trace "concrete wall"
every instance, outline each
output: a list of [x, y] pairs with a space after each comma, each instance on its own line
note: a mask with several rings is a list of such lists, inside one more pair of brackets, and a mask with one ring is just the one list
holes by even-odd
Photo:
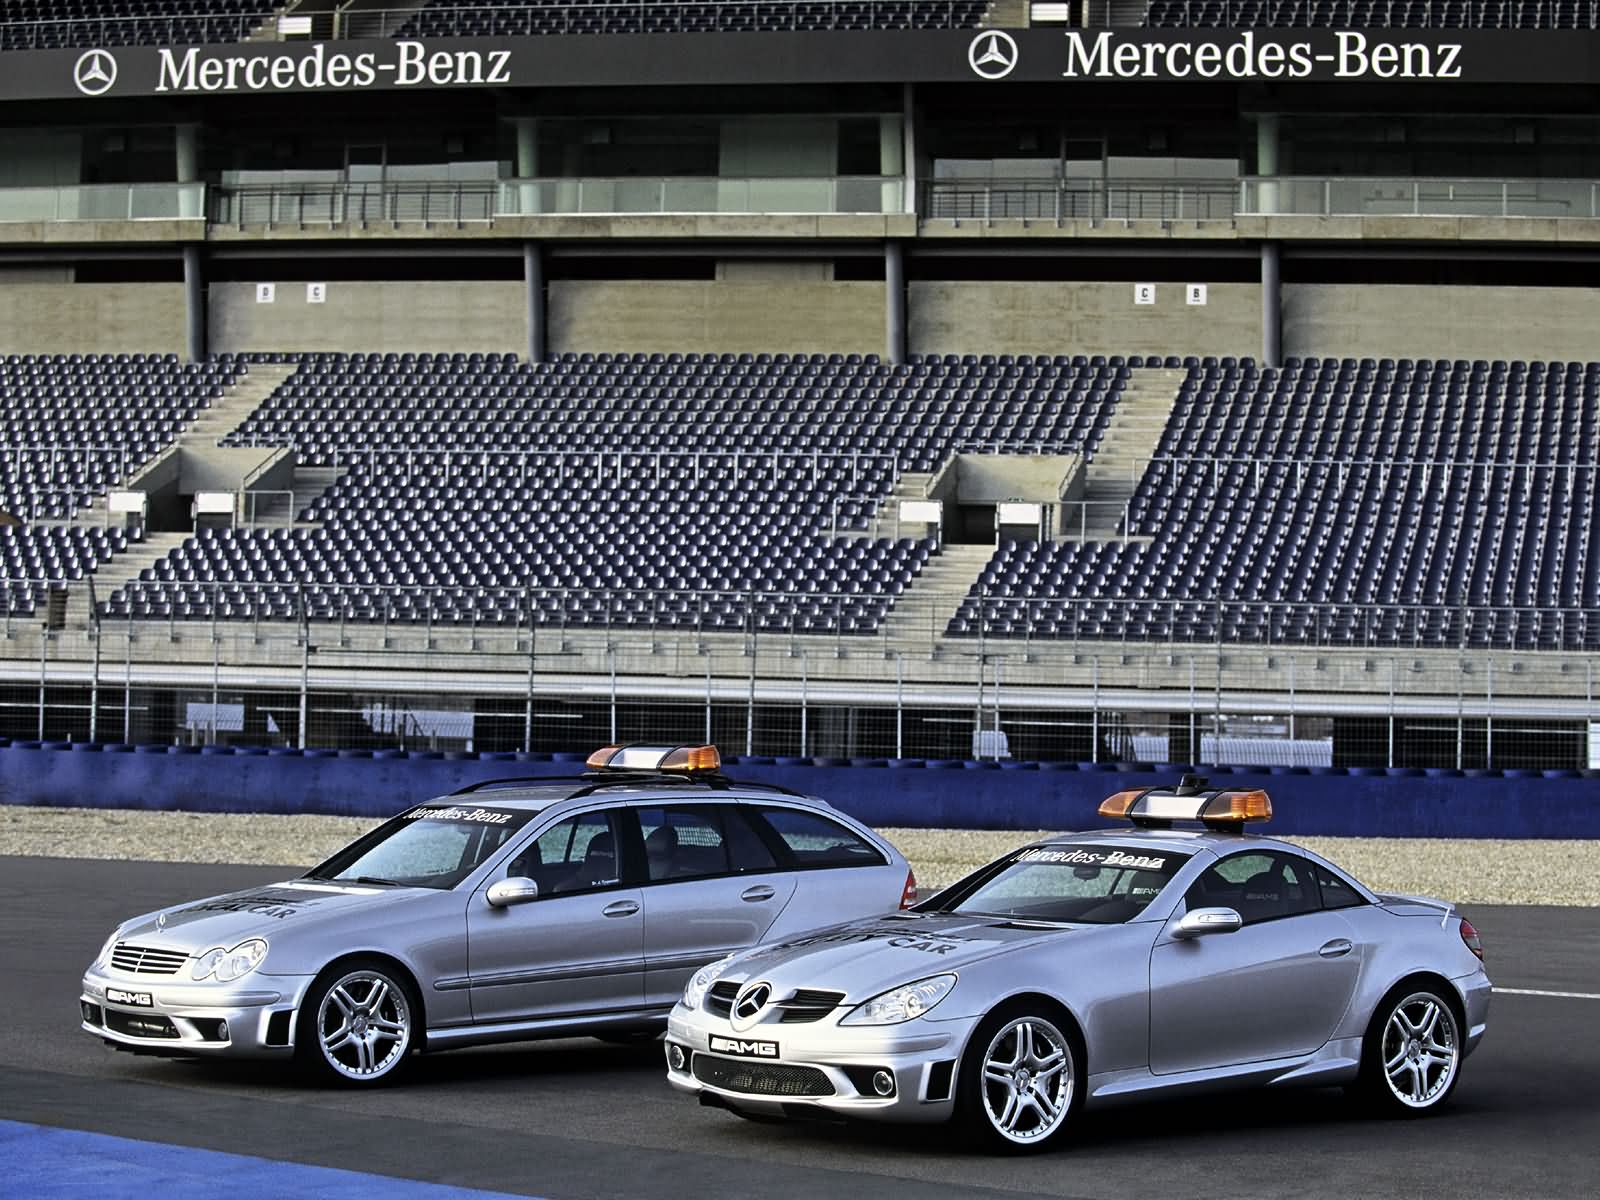
[[21, 282], [0, 284], [0, 353], [54, 353], [186, 352], [183, 285], [175, 283], [84, 284]]
[[1254, 284], [1209, 283], [1206, 306], [1186, 305], [1183, 283], [1157, 283], [1155, 304], [1135, 305], [1132, 282], [932, 282], [910, 284], [909, 315], [909, 349], [914, 352], [973, 353], [1130, 353], [1260, 355], [1260, 287]]
[[324, 303], [308, 303], [306, 283], [277, 283], [273, 303], [258, 303], [254, 282], [215, 283], [209, 289], [209, 334], [211, 351], [420, 351], [429, 350], [526, 352], [525, 290], [518, 281], [327, 282]]
[[[578, 756], [500, 754], [483, 756], [387, 751], [298, 751], [150, 746], [107, 748], [83, 744], [20, 742], [7, 746], [0, 738], [0, 804], [238, 812], [310, 812], [382, 817], [475, 780], [513, 775], [573, 774]], [[1444, 771], [1313, 768], [1296, 771], [1210, 767], [1204, 772], [1219, 786], [1268, 789], [1274, 800], [1272, 833], [1331, 836], [1574, 838], [1600, 837], [1600, 806], [1594, 803], [1595, 780], [1572, 772], [1542, 780], [1537, 772], [1479, 773], [1480, 778]], [[1095, 828], [1097, 804], [1114, 791], [1172, 783], [1172, 773], [1095, 764], [1039, 764], [856, 760], [849, 765], [816, 765], [810, 759], [730, 760], [735, 778], [778, 784], [825, 797], [842, 810], [876, 826], [1020, 829]]]
[[696, 281], [552, 281], [549, 296], [549, 347], [554, 351], [849, 352], [882, 353], [885, 343], [882, 283], [870, 282], [816, 282], [752, 283]]
[[1600, 289], [1348, 284], [1305, 284], [1285, 286], [1283, 353], [1293, 356], [1496, 359], [1593, 359], [1600, 356], [1595, 334], [1600, 328]]

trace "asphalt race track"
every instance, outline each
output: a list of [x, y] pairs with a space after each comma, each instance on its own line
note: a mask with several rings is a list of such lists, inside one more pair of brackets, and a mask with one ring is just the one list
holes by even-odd
[[[400, 1086], [370, 1093], [307, 1089], [287, 1067], [184, 1063], [116, 1054], [76, 1028], [79, 974], [117, 920], [164, 904], [282, 878], [285, 870], [0, 857], [0, 1000], [8, 1023], [0, 1045], [0, 1119], [440, 1184], [569, 1200], [618, 1197], [684, 1198], [866, 1196], [879, 1200], [1018, 1194], [1107, 1197], [1591, 1197], [1600, 1192], [1600, 999], [1497, 995], [1485, 1044], [1469, 1062], [1451, 1107], [1435, 1118], [1398, 1123], [1364, 1118], [1336, 1091], [1280, 1092], [1110, 1109], [1084, 1117], [1075, 1141], [1061, 1152], [1015, 1160], [956, 1151], [943, 1131], [814, 1125], [760, 1126], [695, 1106], [666, 1087], [657, 1046], [622, 1049], [584, 1040], [457, 1052], [419, 1059]], [[1466, 911], [1481, 933], [1498, 987], [1600, 994], [1600, 909], [1481, 907]], [[0, 1172], [0, 1195], [21, 1194], [15, 1180]], [[241, 1197], [224, 1175], [215, 1186]]]

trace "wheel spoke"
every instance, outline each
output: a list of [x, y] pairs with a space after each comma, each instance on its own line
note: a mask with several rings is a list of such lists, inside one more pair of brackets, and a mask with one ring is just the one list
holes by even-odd
[[1017, 1027], [1017, 1063], [1025, 1063], [1033, 1058], [1033, 1033], [1031, 1023], [1024, 1022]]
[[338, 1007], [347, 1019], [360, 1007], [343, 985], [333, 988], [329, 993], [329, 997]]
[[1041, 1119], [1041, 1123], [1047, 1125], [1055, 1120], [1057, 1113], [1057, 1105], [1047, 1094], [1044, 1090], [1036, 1084], [1031, 1094], [1031, 1100]]
[[367, 996], [364, 1006], [369, 1013], [376, 1013], [388, 993], [388, 986], [386, 982], [380, 979], [375, 981]]
[[397, 1039], [405, 1033], [405, 1026], [398, 1022], [374, 1018], [370, 1023], [369, 1027], [382, 1035]]
[[1437, 1005], [1429, 1004], [1424, 1010], [1424, 1015], [1417, 1028], [1418, 1038], [1425, 1040], [1430, 1039], [1439, 1020], [1440, 1011]]
[[1385, 1062], [1385, 1069], [1386, 1073], [1393, 1074], [1400, 1065], [1405, 1061], [1407, 1053], [1406, 1047], [1403, 1043], [1401, 1047], [1394, 1056]]
[[991, 1062], [985, 1064], [983, 1076], [986, 1081], [1008, 1087], [1011, 1085], [1012, 1079], [1010, 1071], [1002, 1065]]
[[998, 1126], [1008, 1132], [1014, 1131], [1016, 1121], [1020, 1113], [1022, 1096], [1012, 1087], [1008, 1092], [1003, 1110], [997, 1119]]
[[325, 1049], [331, 1053], [342, 1048], [353, 1040], [348, 1027], [346, 1026], [324, 1037], [323, 1042]]

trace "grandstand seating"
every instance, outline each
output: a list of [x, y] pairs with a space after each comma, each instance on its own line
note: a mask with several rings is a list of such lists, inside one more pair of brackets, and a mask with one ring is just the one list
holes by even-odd
[[711, 0], [699, 3], [598, 3], [593, 0], [498, 0], [490, 5], [465, 5], [459, 0], [434, 0], [401, 27], [397, 35], [406, 37], [672, 33], [896, 30], [976, 27], [987, 6], [986, 0]]
[[311, 585], [310, 614], [356, 620], [515, 621], [531, 601], [545, 623], [740, 627], [755, 592], [758, 629], [869, 634], [933, 551], [933, 542], [859, 537], [903, 470], [931, 471], [952, 452], [972, 445], [1011, 451], [1093, 450], [1111, 419], [1128, 367], [1122, 360], [1064, 356], [926, 356], [893, 368], [872, 355], [692, 354], [571, 354], [534, 365], [496, 354], [312, 355], [228, 441], [234, 444], [293, 444], [302, 463], [340, 467], [348, 473], [306, 513], [321, 529], [272, 532], [227, 531], [195, 537], [105, 607], [113, 615], [207, 618], [217, 597], [225, 618], [298, 615], [297, 582]]
[[1143, 24], [1159, 28], [1206, 27], [1412, 28], [1517, 30], [1522, 29], [1595, 29], [1600, 14], [1588, 0], [1151, 0]]
[[73, 47], [111, 47], [146, 44], [172, 45], [238, 42], [282, 6], [283, 0], [0, 0], [0, 50], [51, 49]]
[[1279, 371], [1227, 359], [1191, 370], [1153, 462], [1129, 505], [1127, 533], [1149, 541], [1090, 543], [1007, 543], [999, 549], [948, 628], [955, 635], [1010, 636], [1300, 642], [1304, 640], [1519, 647], [1600, 647], [1600, 547], [1596, 535], [1600, 364], [1293, 359]]
[[79, 580], [127, 546], [127, 535], [120, 530], [50, 526], [33, 527], [0, 526], [0, 617], [29, 615], [35, 612], [42, 593], [49, 584]]
[[77, 507], [88, 504], [164, 447], [245, 368], [242, 361], [227, 357], [192, 365], [179, 363], [175, 355], [10, 355], [0, 360], [0, 509], [19, 517], [68, 518]]

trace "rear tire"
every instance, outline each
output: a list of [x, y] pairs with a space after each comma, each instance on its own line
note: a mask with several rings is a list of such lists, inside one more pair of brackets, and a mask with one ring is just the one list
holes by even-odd
[[1363, 1042], [1361, 1077], [1354, 1091], [1361, 1101], [1381, 1116], [1412, 1118], [1433, 1114], [1449, 1100], [1459, 1080], [1462, 1061], [1460, 1023], [1452, 1003], [1437, 984], [1419, 983], [1404, 984], [1391, 991], [1378, 1006]]
[[402, 1071], [411, 1050], [420, 1040], [421, 1007], [409, 978], [389, 964], [377, 959], [355, 959], [336, 964], [323, 972], [308, 991], [299, 1013], [296, 1035], [296, 1060], [317, 1081], [361, 1088], [388, 1084]]
[[1063, 1133], [1070, 1127], [1084, 1100], [1083, 1056], [1075, 1032], [1064, 1017], [1040, 1003], [1026, 1001], [1004, 1005], [988, 1015], [977, 1027], [961, 1061], [956, 1100], [956, 1117], [965, 1132], [986, 1149], [1014, 1154], [1036, 1152], [1060, 1143]]

